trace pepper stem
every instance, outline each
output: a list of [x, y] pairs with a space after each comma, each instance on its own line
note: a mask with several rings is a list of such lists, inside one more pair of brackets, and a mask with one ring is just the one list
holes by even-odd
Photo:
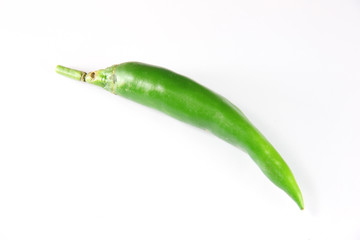
[[83, 72], [78, 70], [72, 69], [59, 65], [57, 65], [55, 71], [56, 69], [56, 72], [64, 76], [77, 80], [81, 81], [85, 81], [86, 72]]

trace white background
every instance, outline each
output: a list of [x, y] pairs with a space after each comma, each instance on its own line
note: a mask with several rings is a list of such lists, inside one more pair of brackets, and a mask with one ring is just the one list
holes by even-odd
[[[360, 176], [359, 171], [360, 121], [360, 2], [355, 0], [327, 1], [269, 0], [243, 1], [165, 1], [73, 1], [8, 1], [0, 0], [0, 115], [0, 240], [34, 239], [38, 240], [59, 239], [75, 240], [118, 239], [360, 239]], [[291, 168], [302, 190], [305, 202], [305, 211], [300, 211], [293, 201], [266, 178], [246, 154], [210, 134], [189, 126], [160, 113], [107, 92], [99, 88], [57, 75], [54, 70], [57, 64], [88, 71], [127, 61], [139, 61], [165, 67], [187, 76], [223, 95], [236, 104], [277, 148]]]

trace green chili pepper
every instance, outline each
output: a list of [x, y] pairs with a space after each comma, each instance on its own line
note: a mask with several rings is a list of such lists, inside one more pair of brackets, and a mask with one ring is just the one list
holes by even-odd
[[97, 85], [113, 93], [127, 98], [142, 104], [161, 111], [175, 118], [203, 129], [209, 130], [218, 137], [247, 152], [268, 178], [276, 185], [287, 193], [297, 204], [303, 210], [303, 200], [301, 192], [290, 169], [280, 155], [266, 139], [250, 122], [246, 117], [238, 108], [223, 97], [208, 89], [188, 78], [163, 68], [136, 62], [128, 62], [121, 64], [112, 66], [98, 71], [87, 73], [71, 69], [61, 66], [56, 66], [56, 71], [61, 74], [68, 77]]

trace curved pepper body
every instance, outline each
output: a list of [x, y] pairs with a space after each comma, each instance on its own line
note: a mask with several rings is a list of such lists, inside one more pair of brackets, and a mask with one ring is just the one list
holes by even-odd
[[163, 68], [136, 62], [128, 62], [121, 64], [112, 66], [108, 68], [89, 73], [85, 76], [85, 81], [102, 87], [109, 91], [147, 106], [161, 111], [177, 119], [203, 129], [208, 130], [218, 137], [247, 152], [256, 163], [265, 175], [276, 185], [282, 189], [303, 209], [303, 199], [299, 188], [292, 173], [286, 163], [274, 148], [259, 131], [255, 128], [241, 111], [237, 107], [221, 96], [186, 77]]

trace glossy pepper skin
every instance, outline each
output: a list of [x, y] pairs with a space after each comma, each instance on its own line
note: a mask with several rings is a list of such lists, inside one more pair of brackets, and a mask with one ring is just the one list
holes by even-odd
[[159, 110], [179, 120], [209, 131], [220, 138], [241, 149], [248, 153], [266, 176], [276, 185], [287, 193], [297, 204], [302, 210], [304, 206], [301, 192], [290, 169], [280, 155], [261, 133], [256, 129], [239, 109], [225, 98], [208, 89], [188, 78], [166, 69], [146, 64], [135, 62], [129, 62], [117, 65], [86, 74], [79, 71], [70, 69], [60, 66], [57, 67], [57, 72], [66, 76], [97, 85], [111, 92], [152, 108]]

